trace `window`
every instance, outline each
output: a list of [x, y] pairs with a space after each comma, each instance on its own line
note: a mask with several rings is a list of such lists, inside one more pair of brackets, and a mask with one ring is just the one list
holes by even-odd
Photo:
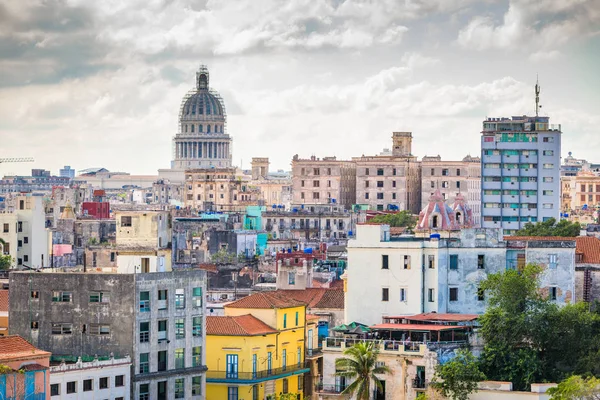
[[327, 174], [330, 175], [331, 175], [332, 172], [330, 171], [332, 171], [331, 168], [327, 168]]
[[291, 285], [295, 285], [295, 275], [297, 275], [293, 272], [288, 272], [288, 284]]
[[192, 378], [192, 396], [200, 396], [202, 393], [201, 389], [202, 385], [202, 377], [200, 376], [195, 376], [193, 377]]
[[66, 391], [68, 395], [69, 394], [76, 393], [77, 391], [77, 382], [73, 381], [69, 382], [68, 381], [66, 385], [67, 387]]
[[407, 300], [407, 288], [400, 288], [400, 301], [402, 302], [406, 302]]
[[121, 226], [124, 227], [131, 227], [132, 225], [132, 217], [130, 216], [121, 216]]
[[442, 188], [449, 188], [449, 181], [442, 181]]
[[142, 291], [141, 293], [140, 291], [140, 312], [150, 312], [150, 292], [146, 291]]
[[392, 173], [392, 175], [395, 175], [393, 176], [397, 175], [397, 171], [396, 168], [393, 168]]
[[557, 287], [554, 286], [549, 288], [549, 299], [553, 301], [557, 300]]
[[543, 195], [546, 196], [552, 196], [553, 194], [553, 190], [543, 190]]
[[108, 303], [110, 297], [109, 293], [103, 292], [90, 292], [89, 302], [92, 303]]
[[140, 337], [139, 339], [140, 343], [144, 343], [149, 342], [150, 328], [150, 322], [140, 322]]
[[369, 175], [369, 168], [366, 168], [365, 171], [365, 175]]
[[313, 192], [313, 199], [319, 199], [319, 192]]
[[304, 187], [305, 185], [305, 181], [303, 180], [301, 180], [301, 187]]
[[91, 379], [87, 379], [83, 381], [83, 391], [85, 392], [94, 390], [93, 389], [93, 380]]
[[384, 186], [384, 182], [382, 181], [377, 181], [377, 187], [379, 188], [383, 188]]
[[429, 288], [428, 291], [428, 301], [430, 302], [434, 302], [434, 290], [433, 288]]
[[139, 400], [148, 400], [149, 398], [149, 384], [140, 384], [139, 389]]
[[158, 290], [158, 309], [161, 310], [167, 309], [168, 305], [167, 300], [168, 296], [168, 292], [165, 288], [164, 290]]
[[238, 387], [228, 387], [228, 399], [226, 400], [238, 400]]
[[50, 390], [51, 396], [59, 396], [60, 394], [60, 384], [51, 384], [50, 386]]
[[387, 255], [382, 255], [382, 269], [389, 269], [389, 256]]
[[178, 348], [176, 349], [175, 350], [175, 368], [178, 369], [185, 368], [185, 349], [183, 348]]
[[313, 171], [314, 175], [320, 175], [320, 169], [318, 168], [314, 168]]
[[543, 206], [544, 209], [551, 209], [553, 208], [553, 204], [551, 203], [544, 203]]
[[39, 322], [37, 321], [31, 321], [31, 324], [30, 325], [32, 330], [38, 330], [39, 328]]
[[272, 370], [272, 352], [268, 352], [267, 355], [267, 374], [271, 374]]
[[558, 259], [557, 254], [549, 254], [549, 268], [554, 269], [558, 268], [557, 267], [557, 263]]
[[167, 351], [158, 351], [157, 358], [158, 356], [158, 371], [166, 371], [167, 369]]
[[480, 255], [477, 256], [477, 268], [480, 269], [484, 269], [485, 267], [485, 256], [480, 254]]
[[90, 326], [89, 331], [90, 335], [110, 335], [110, 325], [96, 324], [90, 324]]
[[456, 188], [460, 188], [461, 186], [460, 185], [460, 181], [457, 181], [456, 184]]
[[194, 337], [198, 337], [202, 335], [202, 317], [200, 316], [194, 316], [192, 320], [192, 334]]
[[176, 289], [175, 296], [175, 303], [176, 309], [184, 309], [185, 307], [185, 293], [184, 289]]
[[192, 348], [192, 367], [202, 366], [202, 348], [201, 346], [197, 346]]
[[314, 180], [313, 183], [313, 187], [320, 187], [320, 182], [318, 180]]
[[283, 389], [283, 393], [286, 394], [289, 392], [288, 381], [288, 379], [286, 378], [284, 378], [282, 383]]
[[52, 334], [55, 335], [71, 335], [72, 333], [72, 324], [70, 323], [53, 323], [52, 326]]
[[32, 290], [30, 295], [31, 299], [39, 299], [39, 291], [35, 290]]
[[544, 169], [552, 169], [554, 168], [554, 164], [550, 163], [544, 163], [543, 166]]
[[379, 200], [383, 200], [384, 198], [384, 193], [377, 193], [377, 199]]
[[544, 150], [543, 153], [544, 156], [552, 156], [554, 155], [554, 151], [552, 150]]
[[183, 318], [179, 318], [175, 320], [175, 327], [176, 339], [180, 339], [185, 338], [185, 319]]
[[9, 225], [8, 223], [4, 223], [3, 226], [3, 233], [8, 233], [9, 231]]
[[380, 168], [378, 168], [377, 171], [377, 175], [379, 176], [383, 176], [384, 174], [384, 169]]
[[458, 301], [458, 288], [450, 288], [449, 291], [449, 301], [455, 302], [453, 301]]
[[403, 258], [403, 267], [405, 270], [410, 269], [411, 256], [409, 255], [404, 255]]
[[554, 142], [554, 137], [543, 137], [543, 142], [546, 143], [550, 143]]
[[192, 299], [193, 307], [198, 308], [202, 307], [202, 288], [200, 287], [196, 287], [198, 288], [193, 288], [193, 294]]
[[107, 377], [101, 377], [99, 380], [99, 388], [101, 389], [105, 389], [109, 388], [109, 378]]
[[295, 325], [298, 326], [299, 324], [299, 312], [296, 312], [295, 315]]
[[450, 256], [450, 264], [449, 268], [452, 270], [457, 270], [458, 268], [458, 256], [457, 254], [453, 254], [451, 255]]
[[178, 399], [183, 399], [185, 394], [185, 389], [184, 378], [176, 378], [175, 381], [175, 398]]
[[286, 312], [283, 316], [283, 328], [285, 329], [287, 326], [287, 314]]
[[553, 181], [553, 177], [544, 177], [543, 180], [544, 183], [552, 183]]
[[442, 169], [442, 176], [448, 176], [449, 174], [449, 170], [447, 169]]
[[252, 388], [252, 400], [259, 400], [259, 389], [258, 385], [253, 385]]
[[430, 269], [434, 269], [435, 267], [435, 256], [433, 255], [428, 255], [428, 268]]
[[396, 186], [396, 181], [392, 181], [392, 187], [395, 188]]
[[484, 301], [485, 299], [485, 290], [480, 287], [477, 291], [477, 295], [478, 301]]
[[302, 363], [302, 351], [301, 347], [298, 347], [297, 350], [297, 361], [298, 367], [300, 367]]
[[28, 237], [24, 237], [23, 240], [24, 243], [27, 244], [28, 244]]
[[382, 288], [382, 301], [389, 301], [389, 288]]
[[167, 326], [167, 320], [159, 320], [158, 323], [158, 341], [160, 342], [166, 340], [167, 340], [167, 331], [168, 333]]
[[365, 199], [369, 199], [369, 193], [365, 193]]
[[23, 224], [20, 220], [17, 224], [17, 232], [22, 232], [23, 228]]
[[54, 291], [53, 292], [52, 301], [55, 302], [72, 302], [72, 292]]
[[124, 382], [124, 375], [118, 375], [116, 376], [115, 377], [115, 382], [114, 386], [117, 387], [122, 387], [125, 385]]
[[459, 176], [461, 175], [461, 173], [460, 169], [457, 169], [456, 171], [456, 175]]
[[139, 373], [141, 374], [148, 373], [149, 371], [149, 353], [141, 353], [139, 359]]

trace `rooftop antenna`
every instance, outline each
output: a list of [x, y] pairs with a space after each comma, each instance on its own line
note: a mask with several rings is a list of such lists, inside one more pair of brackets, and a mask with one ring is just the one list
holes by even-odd
[[541, 106], [539, 103], [539, 99], [540, 89], [541, 89], [539, 85], [539, 78], [536, 74], [535, 96], [536, 108], [536, 117], [538, 117], [539, 113], [539, 108], [540, 110]]

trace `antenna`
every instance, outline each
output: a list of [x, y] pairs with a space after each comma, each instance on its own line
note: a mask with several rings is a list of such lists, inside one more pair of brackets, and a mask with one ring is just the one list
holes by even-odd
[[539, 79], [537, 75], [536, 76], [535, 94], [536, 110], [535, 108], [536, 116], [537, 118], [539, 114], [539, 108], [541, 107], [539, 104], [539, 96], [540, 92]]

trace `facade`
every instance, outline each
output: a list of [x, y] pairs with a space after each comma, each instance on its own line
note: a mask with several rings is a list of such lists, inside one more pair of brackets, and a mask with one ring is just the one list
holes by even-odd
[[575, 282], [575, 296], [577, 302], [582, 301], [590, 303], [600, 299], [600, 239], [592, 236], [581, 236], [576, 238], [576, 253]]
[[54, 273], [34, 274], [18, 272], [10, 274], [10, 288], [31, 288], [11, 291], [13, 300], [9, 315], [11, 321], [10, 332], [19, 332], [41, 348], [52, 351], [54, 355], [66, 357], [83, 356], [87, 359], [94, 356], [119, 358], [131, 354], [134, 372], [130, 380], [134, 399], [204, 399], [204, 376], [205, 366], [204, 325], [205, 305], [203, 299], [206, 287], [206, 272], [201, 270], [180, 270], [171, 272], [115, 274], [103, 273]]
[[352, 159], [356, 167], [356, 203], [368, 205], [370, 209], [379, 211], [388, 210], [408, 210], [414, 213], [418, 212], [420, 208], [421, 186], [421, 169], [420, 164], [412, 153], [412, 132], [393, 132], [392, 138], [393, 142], [392, 155], [388, 156], [381, 155], [356, 157]]
[[61, 177], [65, 177], [70, 179], [74, 179], [75, 175], [75, 170], [70, 167], [68, 165], [63, 168], [59, 170], [59, 176]]
[[482, 228], [503, 228], [506, 234], [510, 234], [521, 228], [528, 222], [541, 222], [549, 218], [560, 218], [560, 182], [561, 126], [549, 124], [549, 117], [537, 117], [520, 116], [508, 118], [489, 118], [483, 122], [483, 128], [481, 137], [482, 191]]
[[182, 101], [179, 118], [179, 130], [173, 139], [174, 153], [171, 168], [180, 170], [189, 169], [212, 168], [231, 168], [231, 148], [232, 142], [231, 138], [226, 132], [226, 113], [224, 103], [218, 93], [209, 87], [209, 72], [206, 66], [202, 65], [196, 73], [196, 87], [187, 94]]
[[292, 207], [298, 207], [305, 205], [319, 205], [337, 203], [348, 209], [356, 202], [356, 165], [351, 161], [336, 160], [336, 157], [325, 157], [320, 159], [313, 156], [308, 159], [300, 159], [296, 154], [292, 160]]
[[0, 181], [0, 193], [28, 193], [36, 191], [51, 191], [54, 186], [68, 186], [72, 180], [67, 177], [63, 177], [51, 176], [50, 172], [48, 171], [33, 168], [31, 176], [4, 176]]
[[207, 373], [207, 399], [268, 399], [272, 395], [283, 393], [294, 393], [303, 396], [304, 390], [304, 374], [309, 372], [305, 362], [305, 326], [306, 312], [305, 304], [275, 293], [261, 292], [244, 298], [224, 306], [225, 316], [207, 316], [207, 365], [209, 369]]
[[183, 199], [182, 195], [183, 191], [183, 185], [180, 183], [172, 183], [165, 179], [158, 179], [152, 186], [152, 193], [151, 204], [162, 204], [183, 203]]
[[292, 201], [291, 194], [292, 180], [288, 174], [271, 174], [269, 171], [269, 159], [265, 157], [252, 158], [251, 170], [252, 176], [251, 185], [259, 189], [260, 193], [258, 200], [258, 204], [269, 206], [273, 205], [278, 206], [283, 206], [284, 209], [289, 209]]
[[108, 357], [104, 360], [96, 359], [84, 362], [79, 356], [75, 363], [67, 363], [63, 361], [50, 366], [50, 395], [53, 400], [103, 400], [107, 399], [114, 400], [124, 400], [130, 398], [131, 388], [131, 359], [128, 355], [121, 358]]
[[572, 220], [584, 223], [593, 223], [595, 218], [593, 214], [600, 205], [600, 177], [589, 171], [582, 171], [574, 175], [561, 176], [561, 212]]
[[260, 194], [260, 190], [252, 186], [247, 182], [242, 180], [237, 177], [235, 168], [213, 168], [211, 169], [194, 169], [186, 170], [185, 175], [184, 194], [185, 192], [184, 205], [198, 211], [221, 211], [238, 212], [245, 211], [246, 206], [257, 205]]
[[468, 205], [473, 213], [473, 222], [475, 226], [480, 226], [481, 221], [481, 160], [477, 157], [466, 156], [462, 161], [443, 161], [439, 155], [431, 157], [423, 157], [421, 161], [421, 209], [427, 205], [429, 197], [438, 189], [446, 201], [452, 202], [458, 194], [462, 194], [466, 199]]
[[[0, 337], [0, 365], [8, 367], [14, 371], [4, 374], [0, 374], [0, 399], [48, 399], [50, 392], [49, 387], [50, 381], [49, 366], [51, 353], [39, 349], [29, 343], [21, 337], [14, 335], [8, 336]], [[21, 369], [24, 373], [18, 373]]]
[[348, 241], [348, 262], [351, 267], [346, 271], [345, 320], [371, 324], [379, 323], [384, 316], [395, 315], [407, 315], [430, 312], [447, 313], [483, 313], [486, 307], [485, 294], [478, 286], [490, 274], [532, 263], [540, 264], [545, 270], [540, 277], [540, 286], [547, 296], [559, 304], [575, 302], [575, 238], [543, 238], [501, 237], [501, 230], [477, 229], [466, 229], [450, 231], [439, 231], [441, 238], [429, 237], [430, 230], [425, 231], [426, 236], [390, 237], [388, 225], [358, 225], [356, 239]]
[[121, 248], [144, 248], [163, 249], [167, 248], [171, 240], [171, 217], [168, 211], [117, 211], [114, 213], [116, 222], [116, 245]]
[[267, 211], [262, 214], [262, 229], [268, 233], [275, 239], [292, 239], [314, 241], [345, 240], [352, 234], [355, 224], [355, 214], [345, 211], [340, 205], [337, 210], [329, 209], [318, 209], [313, 212], [308, 209], [297, 209], [290, 211]]
[[45, 216], [43, 201], [42, 196], [20, 195], [11, 199], [11, 204], [5, 212], [0, 213], [0, 236], [3, 252], [10, 255], [14, 258], [16, 267], [22, 267], [24, 266], [36, 269], [50, 266], [48, 253], [49, 241], [49, 233], [46, 229]]

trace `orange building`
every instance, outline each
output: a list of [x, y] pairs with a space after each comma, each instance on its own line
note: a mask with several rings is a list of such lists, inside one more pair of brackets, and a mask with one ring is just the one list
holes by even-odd
[[50, 379], [49, 366], [51, 353], [44, 351], [38, 349], [19, 336], [15, 335], [0, 337], [0, 399], [19, 398], [24, 398], [36, 400], [46, 399], [50, 399]]

